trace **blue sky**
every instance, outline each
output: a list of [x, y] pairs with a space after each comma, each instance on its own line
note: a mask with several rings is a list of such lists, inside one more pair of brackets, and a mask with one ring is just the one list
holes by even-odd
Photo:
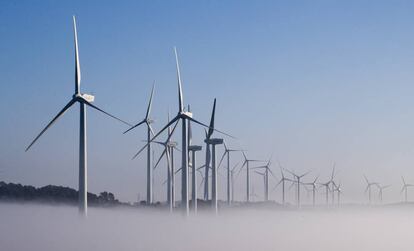
[[[4, 180], [36, 185], [59, 184], [77, 187], [78, 107], [73, 108], [26, 154], [23, 149], [70, 98], [74, 90], [74, 59], [71, 15], [77, 15], [82, 76], [82, 91], [96, 95], [95, 104], [131, 122], [137, 122], [144, 114], [152, 81], [157, 80], [153, 114], [158, 130], [165, 122], [168, 109], [174, 114], [178, 107], [174, 59], [172, 47], [177, 45], [181, 62], [185, 103], [191, 104], [195, 118], [208, 123], [213, 99], [217, 98], [217, 127], [233, 134], [240, 139], [229, 144], [247, 149], [252, 157], [265, 159], [271, 155], [285, 166], [298, 171], [313, 170], [312, 175], [321, 175], [321, 179], [326, 179], [335, 160], [339, 171], [338, 177], [344, 185], [347, 200], [362, 200], [364, 185], [362, 177], [364, 173], [379, 182], [393, 184], [387, 199], [399, 200], [400, 174], [414, 182], [413, 94], [414, 24], [414, 3], [407, 1], [198, 1], [65, 1], [0, 1], [0, 65], [3, 96], [0, 102], [1, 123], [0, 128], [0, 163]], [[134, 200], [138, 194], [145, 195], [144, 157], [132, 162], [131, 157], [140, 146], [146, 132], [142, 128], [128, 135], [122, 135], [125, 126], [88, 109], [89, 181], [91, 191], [112, 190], [123, 200]], [[156, 170], [156, 197], [163, 199], [162, 183], [166, 171], [163, 166]], [[239, 183], [239, 199], [243, 198], [243, 174]], [[261, 191], [261, 179], [254, 180], [255, 191]], [[202, 142], [202, 132], [199, 128], [195, 141]]]

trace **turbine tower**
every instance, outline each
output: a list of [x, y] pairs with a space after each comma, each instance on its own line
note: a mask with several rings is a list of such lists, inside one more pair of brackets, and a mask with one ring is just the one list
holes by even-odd
[[340, 182], [339, 185], [336, 185], [335, 183], [335, 190], [337, 193], [337, 203], [339, 207], [340, 205], [340, 197], [342, 193], [341, 184]]
[[230, 176], [231, 190], [231, 195], [230, 204], [234, 202], [234, 185], [235, 179], [234, 174], [236, 169], [239, 164], [238, 162], [236, 165], [234, 165], [230, 172]]
[[316, 177], [313, 181], [314, 182], [306, 183], [303, 184], [308, 185], [312, 187], [312, 204], [314, 208], [316, 204], [316, 194], [317, 186], [316, 188], [317, 181], [319, 177], [320, 176]]
[[281, 174], [281, 178], [280, 180], [273, 189], [272, 191], [276, 190], [277, 187], [281, 184], [282, 184], [282, 204], [285, 205], [285, 183], [286, 181], [290, 181], [292, 182], [294, 181], [285, 177], [283, 172], [283, 168], [280, 164], [281, 163], [277, 163], [279, 164], [279, 167]]
[[383, 190], [391, 186], [389, 185], [382, 186], [378, 183], [375, 185], [377, 186], [379, 190], [379, 194], [378, 194], [381, 205], [383, 202]]
[[79, 103], [80, 107], [80, 113], [79, 158], [79, 212], [86, 217], [87, 213], [87, 146], [86, 123], [86, 105], [101, 112], [129, 126], [132, 126], [130, 124], [108, 113], [92, 104], [94, 100], [94, 96], [88, 94], [82, 93], [80, 89], [81, 79], [81, 73], [80, 69], [78, 45], [76, 21], [75, 15], [73, 17], [74, 38], [75, 48], [75, 92], [72, 97], [72, 98], [63, 108], [28, 146], [25, 151], [28, 151], [37, 140], [72, 106], [76, 103]]
[[379, 184], [375, 182], [369, 182], [368, 178], [364, 175], [364, 178], [367, 184], [367, 186], [365, 190], [365, 193], [368, 192], [369, 203], [370, 205], [372, 201], [371, 197], [372, 199], [371, 194], [371, 188], [372, 186], [376, 186]]
[[302, 184], [300, 180], [305, 176], [311, 172], [309, 171], [301, 175], [298, 175], [295, 173], [286, 169], [286, 171], [293, 175], [294, 179], [294, 183], [292, 185], [295, 183], [297, 183], [297, 206], [300, 207], [300, 184]]
[[217, 138], [210, 138], [205, 142], [209, 145], [211, 145], [212, 149], [212, 160], [211, 158], [212, 164], [212, 208], [217, 214], [218, 208], [218, 185], [217, 176], [216, 157], [216, 145], [222, 144], [223, 143], [223, 139]]
[[263, 176], [264, 180], [264, 199], [266, 202], [269, 201], [269, 173], [276, 179], [275, 175], [273, 173], [270, 168], [271, 163], [269, 158], [267, 163], [263, 166], [260, 166], [252, 168], [253, 169], [264, 169], [264, 171], [263, 173], [257, 172], [259, 174]]
[[410, 184], [406, 183], [406, 182], [403, 176], [402, 175], [403, 186], [401, 192], [401, 193], [404, 192], [405, 194], [405, 203], [409, 202], [408, 201], [408, 194], [407, 196], [408, 191], [408, 187], [410, 187], [414, 186], [413, 184]]
[[[146, 148], [147, 148], [147, 196], [146, 201], [147, 205], [149, 205], [153, 203], [153, 184], [152, 182], [153, 176], [151, 158], [151, 144], [149, 143]], [[146, 114], [143, 120], [138, 123], [124, 132], [124, 134], [145, 123], [147, 127], [147, 142], [149, 142], [151, 138], [151, 134], [154, 135], [154, 132], [150, 124], [154, 122], [151, 118], [150, 120], [150, 115], [155, 84], [155, 80], [152, 87], [151, 94], [149, 100], [147, 109]]]
[[335, 188], [335, 184], [333, 180], [334, 178], [335, 173], [335, 169], [336, 163], [334, 163], [333, 166], [331, 177], [329, 181], [331, 185], [332, 197], [332, 205], [334, 205]]

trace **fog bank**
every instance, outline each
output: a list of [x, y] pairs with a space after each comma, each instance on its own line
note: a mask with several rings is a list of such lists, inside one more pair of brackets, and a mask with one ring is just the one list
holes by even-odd
[[186, 219], [178, 213], [172, 215], [165, 212], [133, 209], [112, 209], [90, 208], [88, 219], [83, 221], [78, 215], [76, 207], [0, 203], [0, 250], [15, 251], [29, 250], [33, 251], [76, 250], [178, 250], [236, 250], [336, 250], [413, 250], [414, 245], [411, 232], [414, 221], [414, 210], [408, 208], [402, 209], [393, 208], [327, 209], [291, 211], [280, 211], [264, 209], [239, 209], [224, 211], [216, 216], [204, 213]]

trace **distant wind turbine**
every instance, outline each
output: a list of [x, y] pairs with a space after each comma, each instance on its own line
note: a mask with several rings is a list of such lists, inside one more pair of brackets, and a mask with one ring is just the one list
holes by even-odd
[[246, 167], [246, 201], [249, 202], [250, 202], [250, 166], [250, 162], [265, 162], [261, 160], [249, 159], [248, 159], [244, 151], [242, 151], [243, 157], [244, 157], [244, 161], [240, 169], [239, 170], [239, 174], [243, 168], [244, 167]]
[[[150, 120], [150, 115], [152, 103], [152, 101], [154, 93], [155, 81], [154, 82], [152, 87], [151, 94], [149, 100], [147, 109], [146, 114], [143, 120], [133, 126], [124, 132], [124, 134], [145, 123], [147, 127], [147, 142], [149, 142], [151, 138], [151, 134], [155, 134], [150, 124], [154, 122], [151, 118]], [[151, 158], [151, 143], [147, 144], [147, 197], [146, 201], [148, 205], [153, 203], [152, 191], [153, 189], [152, 177], [153, 177]]]
[[264, 181], [264, 199], [266, 202], [269, 201], [269, 172], [273, 177], [275, 180], [276, 178], [274, 174], [270, 168], [271, 163], [270, 158], [266, 164], [262, 166], [254, 167], [251, 169], [264, 169], [264, 172], [262, 173], [258, 172], [263, 175]]
[[369, 204], [371, 204], [372, 200], [371, 193], [371, 188], [372, 186], [376, 186], [379, 184], [375, 182], [370, 182], [366, 176], [364, 174], [364, 178], [367, 184], [367, 186], [365, 190], [365, 194], [367, 191], [368, 193]]
[[297, 185], [297, 206], [300, 207], [300, 185], [302, 184], [300, 180], [305, 176], [311, 172], [309, 171], [308, 171], [300, 175], [296, 174], [296, 173], [286, 169], [286, 171], [293, 175], [294, 177], [294, 181]]
[[292, 182], [294, 181], [290, 179], [285, 177], [283, 172], [283, 168], [279, 162], [278, 163], [281, 174], [281, 178], [280, 180], [273, 189], [272, 191], [276, 190], [276, 189], [281, 183], [282, 187], [282, 205], [285, 205], [285, 182], [288, 181]]
[[408, 191], [408, 187], [413, 187], [414, 185], [412, 184], [410, 184], [406, 183], [406, 182], [403, 176], [402, 175], [403, 186], [401, 192], [401, 193], [404, 192], [405, 194], [405, 201], [407, 204], [408, 200], [408, 195], [407, 197]]
[[232, 149], [228, 148], [225, 142], [223, 142], [224, 146], [224, 152], [221, 158], [219, 163], [218, 168], [220, 167], [225, 156], [226, 157], [227, 155], [227, 201], [228, 205], [230, 205], [232, 200], [232, 196], [231, 194], [233, 193], [232, 188], [233, 186], [231, 176], [230, 157], [230, 152], [241, 151], [241, 150], [236, 149]]
[[312, 187], [312, 204], [314, 208], [316, 204], [316, 199], [317, 181], [319, 177], [318, 175], [312, 182], [308, 183], [305, 183], [303, 184], [308, 185]]
[[379, 191], [378, 195], [379, 197], [380, 202], [382, 205], [383, 201], [383, 190], [390, 187], [390, 185], [385, 185], [383, 186], [378, 183], [375, 185], [378, 187]]

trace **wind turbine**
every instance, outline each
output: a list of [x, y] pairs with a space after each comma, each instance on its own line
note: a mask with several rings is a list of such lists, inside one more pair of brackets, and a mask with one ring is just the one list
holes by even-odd
[[[146, 113], [144, 119], [124, 132], [124, 134], [145, 123], [147, 127], [147, 142], [149, 142], [151, 138], [151, 134], [154, 134], [151, 124], [151, 123], [155, 122], [149, 117], [150, 115], [151, 110], [153, 95], [154, 93], [155, 81], [154, 81], [151, 92]], [[152, 179], [153, 176], [151, 158], [151, 145], [152, 144], [148, 143], [146, 149], [147, 147], [147, 200], [146, 198], [147, 205], [149, 205], [153, 203], [152, 191], [153, 189]]]
[[304, 173], [301, 175], [296, 174], [296, 173], [286, 169], [286, 171], [293, 175], [295, 180], [294, 181], [296, 184], [297, 182], [297, 206], [300, 207], [300, 184], [302, 184], [300, 180], [302, 178], [311, 172], [309, 171], [308, 171]]
[[217, 176], [216, 157], [216, 145], [222, 144], [223, 143], [223, 139], [217, 138], [210, 138], [205, 142], [212, 146], [212, 207], [216, 214], [217, 213], [218, 207], [218, 187]]
[[340, 197], [342, 193], [341, 184], [340, 182], [339, 185], [336, 185], [334, 182], [335, 188], [334, 192], [335, 190], [337, 193], [337, 203], [339, 207], [340, 204]]
[[382, 186], [378, 183], [375, 185], [377, 186], [379, 190], [379, 194], [377, 195], [379, 195], [379, 199], [381, 204], [383, 203], [383, 190], [391, 186], [389, 185]]
[[263, 166], [254, 167], [251, 169], [264, 169], [264, 173], [256, 172], [258, 173], [262, 175], [263, 175], [264, 181], [264, 199], [266, 202], [269, 201], [269, 173], [276, 179], [275, 175], [273, 173], [270, 168], [271, 163], [269, 158], [267, 163]]
[[286, 178], [284, 175], [282, 166], [278, 162], [281, 174], [281, 178], [280, 180], [273, 189], [273, 192], [281, 183], [282, 185], [282, 204], [285, 205], [285, 183], [286, 181], [290, 181], [292, 182], [293, 180]]
[[371, 187], [375, 185], [376, 186], [379, 184], [375, 182], [369, 182], [369, 181], [365, 175], [364, 174], [364, 178], [367, 183], [367, 188], [366, 186], [365, 194], [368, 190], [369, 202], [370, 205], [371, 203]]
[[316, 188], [317, 181], [319, 177], [319, 176], [317, 177], [312, 181], [314, 182], [306, 183], [303, 184], [308, 185], [312, 187], [312, 202], [314, 208], [316, 204], [316, 194], [317, 186]]
[[219, 163], [218, 168], [220, 167], [225, 156], [227, 156], [227, 202], [229, 206], [231, 203], [232, 198], [231, 194], [233, 193], [232, 188], [233, 187], [231, 177], [230, 157], [230, 152], [240, 151], [242, 150], [230, 149], [228, 148], [225, 142], [223, 142], [224, 146], [224, 152], [221, 158]]
[[[171, 125], [177, 121], [181, 120], [182, 124], [182, 145], [181, 172], [182, 176], [181, 195], [181, 206], [183, 209], [185, 214], [188, 215], [189, 213], [189, 207], [188, 184], [188, 133], [187, 122], [191, 121], [207, 128], [211, 128], [210, 127], [200, 122], [192, 117], [192, 113], [184, 110], [184, 106], [182, 90], [182, 84], [179, 65], [177, 51], [175, 47], [174, 48], [175, 57], [176, 63], [177, 76], [178, 88], [178, 114], [154, 136], [147, 144], [154, 140], [156, 138], [165, 130]], [[144, 146], [141, 150], [137, 152], [133, 158], [134, 158], [147, 146]], [[214, 130], [231, 137], [233, 137], [229, 135], [216, 129]]]
[[405, 200], [406, 204], [408, 201], [408, 197], [407, 195], [408, 191], [408, 187], [410, 187], [414, 186], [413, 184], [410, 184], [406, 183], [406, 182], [403, 176], [402, 175], [403, 186], [401, 191], [402, 192], [400, 193], [405, 192]]
[[244, 151], [242, 151], [243, 157], [244, 157], [244, 161], [239, 171], [239, 172], [244, 168], [242, 167], [246, 166], [246, 202], [250, 202], [250, 170], [249, 166], [250, 162], [264, 162], [260, 160], [249, 159], [248, 160]]
[[336, 164], [334, 161], [332, 172], [331, 177], [329, 181], [330, 185], [331, 183], [332, 199], [332, 205], [334, 205], [335, 188], [335, 184], [333, 180], [334, 178], [335, 172], [335, 168]]
[[[174, 157], [173, 159], [174, 153], [174, 149], [177, 149], [177, 142], [171, 140], [171, 137], [176, 128], [178, 124], [178, 121], [174, 126], [172, 130], [171, 131], [171, 127], [168, 127], [168, 136], [165, 142], [157, 141], [153, 141], [154, 143], [162, 145], [164, 149], [158, 160], [154, 166], [154, 170], [157, 167], [164, 155], [166, 156], [167, 166], [167, 202], [169, 206], [170, 211], [173, 211], [172, 210], [175, 205], [175, 182]], [[169, 114], [168, 116], [168, 122], [169, 120]]]
[[72, 97], [72, 98], [63, 108], [28, 146], [25, 151], [28, 151], [37, 140], [71, 107], [76, 103], [80, 103], [80, 133], [79, 156], [79, 212], [86, 216], [87, 214], [87, 152], [86, 117], [86, 105], [101, 112], [129, 126], [130, 124], [108, 113], [92, 104], [94, 100], [94, 96], [88, 94], [82, 93], [80, 89], [81, 77], [79, 58], [77, 35], [76, 22], [75, 16], [73, 16], [74, 39], [75, 45], [75, 92]]

